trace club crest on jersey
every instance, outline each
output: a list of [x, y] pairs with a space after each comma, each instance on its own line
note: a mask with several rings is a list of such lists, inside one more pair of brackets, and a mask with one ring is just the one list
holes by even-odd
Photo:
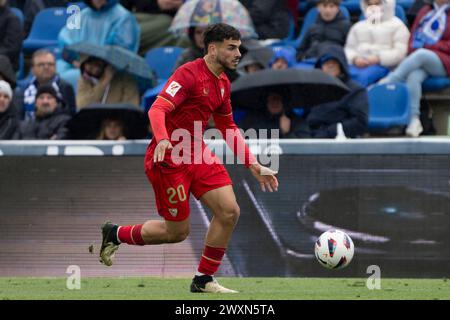
[[203, 90], [203, 95], [206, 96], [209, 94], [209, 89], [204, 87]]
[[172, 81], [168, 86], [166, 89], [166, 93], [173, 97], [174, 97], [179, 90], [182, 86], [177, 82], [176, 81]]
[[176, 217], [178, 212], [176, 208], [169, 208], [169, 213], [174, 217]]

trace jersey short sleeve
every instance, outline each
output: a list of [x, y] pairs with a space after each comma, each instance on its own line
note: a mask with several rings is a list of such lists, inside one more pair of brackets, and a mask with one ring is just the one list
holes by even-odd
[[172, 104], [174, 108], [175, 108], [184, 102], [188, 98], [190, 97], [192, 91], [195, 86], [195, 77], [193, 73], [190, 69], [183, 67], [179, 67], [174, 73], [168, 80], [163, 89], [158, 96], [164, 99]]

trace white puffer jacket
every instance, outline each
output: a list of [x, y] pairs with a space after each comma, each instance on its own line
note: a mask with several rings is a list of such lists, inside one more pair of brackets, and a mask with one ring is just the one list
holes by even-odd
[[[354, 59], [359, 56], [367, 57], [373, 55], [379, 56], [381, 66], [389, 67], [391, 68], [397, 66], [407, 54], [407, 50], [410, 33], [408, 29], [402, 21], [395, 16], [395, 0], [383, 0], [381, 19], [378, 23], [373, 23], [367, 19], [355, 23], [351, 28], [347, 37], [345, 48], [345, 52], [349, 63], [353, 64]], [[366, 14], [366, 8], [368, 7], [367, 0], [360, 0], [361, 10]]]

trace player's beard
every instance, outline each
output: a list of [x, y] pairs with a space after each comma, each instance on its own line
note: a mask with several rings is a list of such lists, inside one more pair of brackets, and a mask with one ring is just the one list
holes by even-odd
[[233, 71], [237, 69], [237, 63], [235, 66], [233, 62], [234, 60], [233, 58], [232, 62], [228, 63], [227, 60], [219, 56], [217, 58], [217, 63], [221, 65], [225, 70], [231, 70]]

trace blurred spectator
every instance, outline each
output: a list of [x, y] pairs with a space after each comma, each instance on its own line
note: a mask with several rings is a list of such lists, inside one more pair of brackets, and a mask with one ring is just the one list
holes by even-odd
[[17, 129], [18, 125], [18, 119], [16, 114], [11, 106], [12, 96], [12, 91], [11, 87], [8, 82], [0, 79], [0, 140], [7, 140], [12, 139]]
[[61, 109], [61, 102], [55, 89], [50, 84], [46, 84], [39, 87], [39, 88], [36, 94], [36, 115], [35, 119], [28, 119], [21, 122], [16, 138], [24, 140], [31, 139], [49, 139], [54, 140], [59, 139], [63, 139], [67, 136], [68, 130], [66, 127], [67, 122], [70, 120], [70, 116]]
[[16, 75], [13, 69], [8, 57], [1, 55], [0, 56], [0, 80], [4, 80], [4, 81], [8, 82], [12, 89], [15, 89], [16, 85]]
[[302, 60], [306, 58], [317, 58], [320, 47], [333, 44], [344, 46], [348, 32], [350, 28], [351, 24], [348, 18], [344, 16], [339, 7], [341, 0], [318, 0], [317, 5], [318, 14], [316, 22], [308, 29], [297, 51], [297, 60]]
[[[258, 134], [260, 129], [268, 129], [267, 138], [275, 138], [271, 136], [271, 129], [279, 129], [279, 138], [285, 138], [289, 137], [292, 128], [296, 126], [299, 120], [294, 113], [289, 111], [285, 106], [287, 106], [289, 97], [284, 90], [272, 90], [268, 89], [267, 97], [264, 100], [265, 105], [260, 108], [264, 110], [251, 111], [245, 116], [240, 125], [243, 130], [255, 129]], [[265, 137], [259, 136], [260, 139]]]
[[398, 82], [403, 82], [407, 85], [411, 101], [411, 111], [412, 115], [411, 120], [406, 130], [407, 135], [413, 137], [417, 137], [422, 133], [423, 129], [420, 119], [420, 102], [422, 94], [422, 84], [425, 79], [431, 76], [450, 77], [450, 10], [449, 0], [435, 0], [433, 4], [426, 4], [418, 13], [411, 30], [411, 35], [408, 48], [409, 56], [402, 61], [398, 67], [385, 78], [380, 81], [381, 83]]
[[40, 86], [48, 84], [54, 87], [62, 104], [63, 111], [69, 114], [74, 114], [76, 111], [76, 107], [74, 90], [71, 85], [60, 78], [56, 71], [54, 55], [49, 51], [45, 49], [41, 49], [34, 52], [31, 61], [31, 71], [32, 77], [23, 88], [16, 89], [14, 100], [15, 105], [21, 118], [34, 117], [35, 107], [35, 102], [36, 94]]
[[139, 89], [137, 84], [133, 77], [128, 74], [116, 72], [113, 67], [103, 60], [93, 57], [84, 57], [80, 68], [82, 75], [78, 80], [77, 101], [77, 108], [81, 109], [91, 104], [96, 103], [108, 104], [119, 103], [127, 103], [139, 107], [140, 100]]
[[185, 0], [121, 0], [122, 5], [129, 10], [133, 12], [141, 28], [141, 35], [139, 49], [139, 54], [144, 55], [149, 50], [155, 47], [170, 46], [176, 46], [185, 47], [189, 45], [188, 41], [186, 39], [177, 37], [168, 31], [174, 16]]
[[188, 36], [191, 43], [190, 47], [185, 49], [178, 59], [175, 65], [174, 70], [180, 66], [188, 62], [193, 61], [198, 58], [202, 58], [204, 55], [204, 32], [207, 27], [190, 27], [188, 31]]
[[[135, 17], [116, 0], [83, 0], [88, 6], [81, 11], [80, 16], [80, 22], [81, 24], [79, 29], [69, 29], [67, 25], [60, 31], [58, 39], [61, 47], [81, 42], [87, 42], [99, 45], [117, 45], [137, 53], [139, 45], [140, 29]], [[71, 84], [77, 81], [73, 79], [79, 77], [79, 70], [73, 70], [79, 67], [79, 63], [77, 60], [71, 65], [60, 58], [57, 63], [57, 69], [62, 78], [68, 80]]]
[[289, 29], [289, 12], [284, 1], [276, 0], [267, 0], [263, 1], [259, 0], [239, 0], [248, 10], [260, 40], [271, 39], [282, 39], [288, 36]]
[[269, 61], [269, 65], [272, 69], [279, 70], [286, 69], [294, 66], [295, 62], [295, 49], [291, 48], [283, 47], [276, 47], [278, 48], [274, 48], [274, 54], [270, 62]]
[[[299, 6], [300, 0], [285, 0], [286, 4], [287, 7], [294, 20], [295, 28], [297, 32], [298, 30], [298, 24], [299, 10]], [[301, 0], [303, 1], [305, 0]]]
[[361, 0], [360, 5], [366, 19], [360, 21], [353, 25], [349, 32], [345, 47], [345, 51], [348, 61], [352, 64], [360, 68], [364, 68], [373, 65], [380, 65], [388, 68], [397, 66], [406, 56], [408, 43], [409, 33], [408, 29], [405, 25], [395, 14], [396, 0]]
[[337, 134], [337, 128], [339, 123], [341, 123], [346, 137], [356, 138], [367, 132], [368, 116], [368, 98], [366, 90], [355, 82], [350, 79], [347, 62], [344, 51], [340, 46], [333, 45], [321, 49], [320, 56], [315, 67], [320, 69], [329, 75], [340, 79], [351, 91], [338, 101], [313, 106], [305, 116], [306, 120], [300, 126], [295, 128], [293, 133], [296, 137], [309, 138], [335, 138]]
[[42, 10], [46, 8], [57, 7], [66, 7], [70, 1], [66, 0], [26, 0], [22, 11], [25, 19], [24, 24], [24, 38], [27, 37], [31, 29], [35, 16]]
[[409, 27], [410, 25], [411, 27], [413, 23], [417, 15], [417, 14], [425, 4], [432, 4], [433, 1], [431, 0], [415, 0], [413, 4], [409, 8], [406, 13], [407, 18]]
[[97, 140], [126, 140], [126, 137], [124, 135], [124, 126], [123, 122], [119, 119], [112, 118], [108, 118], [104, 120], [103, 120], [101, 125], [101, 129], [99, 134], [97, 138]]
[[265, 69], [265, 66], [253, 56], [251, 52], [245, 55], [240, 62], [238, 66], [238, 71], [241, 73], [251, 73], [259, 71]]
[[20, 19], [11, 11], [7, 0], [0, 0], [0, 55], [4, 55], [8, 57], [15, 71], [19, 70], [19, 60], [20, 54], [22, 47], [23, 33], [22, 26]]

